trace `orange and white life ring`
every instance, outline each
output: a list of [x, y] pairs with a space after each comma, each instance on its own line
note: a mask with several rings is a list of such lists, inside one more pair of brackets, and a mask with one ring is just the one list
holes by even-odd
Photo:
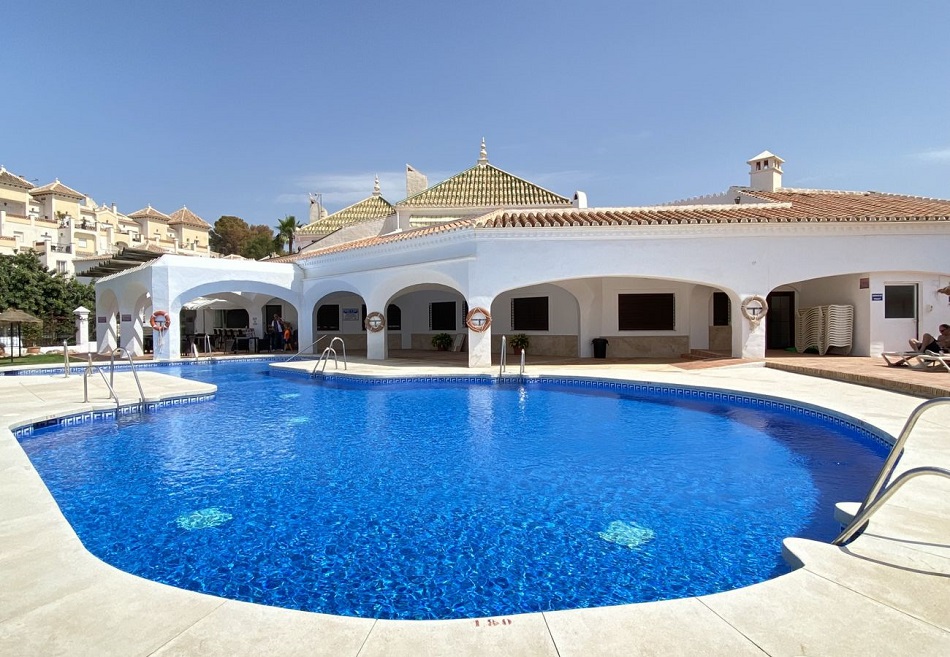
[[155, 330], [162, 332], [168, 329], [170, 325], [170, 315], [165, 311], [159, 310], [154, 312], [153, 312], [150, 318], [150, 325], [154, 331]]

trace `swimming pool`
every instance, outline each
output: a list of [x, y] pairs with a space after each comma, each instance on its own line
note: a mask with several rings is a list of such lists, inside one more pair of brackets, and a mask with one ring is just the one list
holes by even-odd
[[35, 433], [20, 440], [88, 550], [128, 572], [185, 588], [267, 604], [336, 614], [385, 618], [456, 618], [605, 605], [697, 595], [747, 585], [781, 573], [780, 541], [789, 534], [827, 540], [836, 533], [831, 511], [835, 501], [861, 498], [880, 466], [885, 447], [824, 420], [782, 410], [765, 411], [746, 403], [595, 386], [578, 388], [553, 382], [505, 385], [478, 383], [371, 384], [341, 381], [322, 383], [269, 375], [264, 364], [182, 366], [177, 373], [219, 384], [217, 401], [142, 416]]

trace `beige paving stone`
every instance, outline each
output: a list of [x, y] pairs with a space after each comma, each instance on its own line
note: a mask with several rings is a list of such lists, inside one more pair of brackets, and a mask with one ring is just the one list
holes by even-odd
[[4, 555], [0, 564], [3, 574], [3, 584], [0, 588], [0, 621], [4, 621], [26, 613], [88, 588], [101, 576], [101, 570], [90, 563], [91, 555], [80, 545], [67, 545], [60, 541], [50, 541], [50, 534], [44, 534], [39, 541], [30, 541], [34, 548], [26, 551], [18, 550]]
[[919, 552], [907, 551], [901, 554], [891, 550], [877, 550], [873, 552], [862, 546], [862, 539], [843, 548], [801, 539], [786, 539], [786, 543], [804, 563], [806, 570], [889, 606], [950, 631], [950, 561]]
[[24, 657], [51, 657], [61, 655], [99, 657], [129, 657], [149, 655], [222, 604], [222, 600], [209, 596], [190, 594], [116, 571], [112, 576], [104, 574], [91, 585], [0, 624], [0, 654]]
[[399, 621], [381, 620], [376, 622], [358, 657], [459, 657], [465, 655], [504, 655], [508, 657], [557, 657], [558, 654], [542, 614], [534, 613], [492, 618], [466, 619], [439, 621]]
[[283, 657], [321, 657], [356, 656], [376, 620], [370, 619], [347, 618], [322, 614], [307, 613], [232, 601], [228, 601], [154, 653], [155, 657], [231, 657], [235, 655], [279, 655]]
[[754, 586], [700, 598], [703, 603], [770, 655], [805, 655], [847, 657], [908, 657], [942, 657], [950, 653], [950, 633], [805, 570], [801, 569], [790, 574]]
[[737, 657], [745, 655], [760, 657], [766, 653], [694, 598], [652, 603], [567, 611], [545, 612], [545, 616], [560, 657], [585, 657], [591, 655], [607, 657], [651, 657], [680, 656]]

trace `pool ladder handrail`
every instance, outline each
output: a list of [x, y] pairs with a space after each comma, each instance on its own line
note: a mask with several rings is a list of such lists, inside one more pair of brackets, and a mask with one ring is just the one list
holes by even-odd
[[[130, 352], [126, 348], [119, 347], [110, 351], [110, 383], [114, 389], [115, 356], [118, 354], [120, 357], [124, 354], [127, 359], [137, 387], [139, 392], [140, 399], [140, 403], [144, 403], [145, 397], [137, 372], [135, 365]], [[117, 403], [118, 398], [116, 397]]]
[[289, 362], [299, 357], [306, 351], [316, 346], [320, 342], [329, 336], [325, 334], [316, 340], [306, 347], [302, 348], [296, 353], [289, 357], [285, 362]]
[[84, 395], [84, 399], [83, 403], [89, 403], [88, 382], [89, 376], [94, 372], [98, 372], [101, 376], [110, 394], [110, 398], [114, 399], [118, 408], [120, 404], [118, 397], [109, 381], [100, 367], [92, 365], [92, 359], [91, 354], [88, 357], [87, 367], [85, 371], [83, 379]]
[[338, 369], [337, 352], [333, 347], [338, 340], [343, 351], [344, 370], [347, 370], [347, 361], [344, 341], [341, 337], [337, 336], [330, 341], [328, 346], [323, 351], [312, 372], [312, 375], [316, 375], [319, 368], [322, 374], [325, 370], [325, 368], [331, 354], [335, 364], [335, 369]]
[[[506, 349], [507, 343], [506, 336], [501, 336], [501, 350], [499, 368], [499, 378], [505, 373], [507, 364]], [[525, 349], [522, 348], [520, 358], [520, 367], [519, 376], [524, 376], [526, 356]]]
[[941, 397], [925, 401], [916, 407], [907, 420], [883, 465], [867, 496], [860, 506], [853, 519], [837, 538], [831, 542], [835, 545], [845, 545], [859, 536], [866, 528], [871, 516], [905, 483], [918, 476], [929, 474], [950, 478], [950, 470], [933, 466], [925, 466], [910, 469], [900, 475], [888, 485], [886, 484], [893, 474], [904, 452], [906, 443], [919, 418], [927, 411], [938, 406], [950, 404], [950, 397]]

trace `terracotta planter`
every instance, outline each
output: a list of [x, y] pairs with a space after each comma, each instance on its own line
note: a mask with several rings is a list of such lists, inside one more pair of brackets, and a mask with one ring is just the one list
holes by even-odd
[[37, 355], [41, 353], [40, 347], [32, 346], [27, 348], [27, 354], [30, 355]]

